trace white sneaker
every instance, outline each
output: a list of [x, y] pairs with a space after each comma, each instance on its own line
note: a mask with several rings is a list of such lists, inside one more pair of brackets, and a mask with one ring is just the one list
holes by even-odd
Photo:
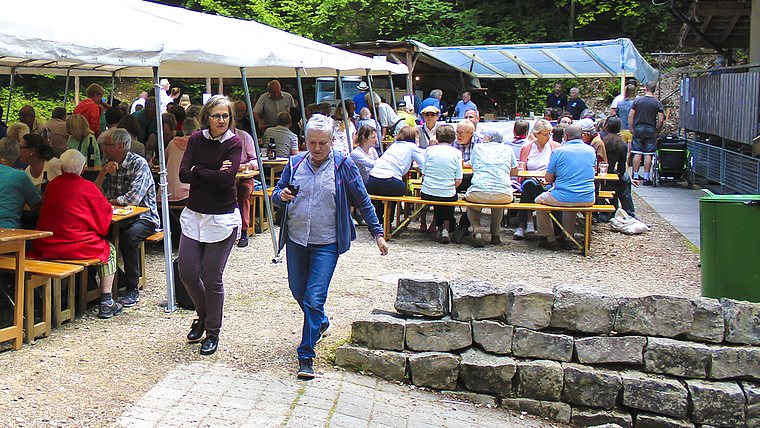
[[524, 238], [525, 231], [522, 227], [518, 227], [515, 231], [513, 235], [513, 239], [518, 240], [520, 240]]
[[450, 241], [449, 231], [448, 230], [444, 228], [441, 233], [441, 236], [440, 243], [445, 244], [449, 243]]
[[535, 232], [534, 225], [532, 222], [528, 222], [525, 229], [525, 233], [530, 234], [536, 233]]

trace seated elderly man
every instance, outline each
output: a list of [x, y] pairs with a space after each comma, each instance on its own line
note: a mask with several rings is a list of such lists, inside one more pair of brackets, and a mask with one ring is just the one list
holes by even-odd
[[22, 170], [13, 169], [13, 165], [19, 157], [20, 149], [20, 142], [10, 137], [0, 138], [0, 228], [12, 228], [17, 229], [21, 227], [21, 218], [25, 204], [37, 211], [41, 205], [41, 198], [28, 174]]
[[288, 157], [298, 153], [298, 136], [289, 129], [292, 124], [290, 113], [286, 112], [282, 112], [277, 115], [277, 127], [268, 128], [264, 133], [262, 138], [265, 144], [269, 144], [270, 140], [273, 138], [276, 146], [276, 157]]
[[474, 109], [468, 109], [465, 113], [464, 118], [472, 122], [474, 127], [472, 141], [474, 145], [483, 141], [483, 128], [479, 128], [478, 126], [480, 119], [480, 115], [478, 110]]
[[108, 161], [101, 169], [94, 184], [100, 189], [112, 205], [148, 207], [148, 211], [130, 219], [119, 221], [121, 234], [120, 249], [124, 263], [124, 270], [126, 281], [126, 294], [119, 302], [125, 307], [132, 307], [140, 300], [138, 287], [140, 272], [140, 243], [152, 234], [159, 225], [159, 219], [156, 203], [155, 185], [150, 168], [145, 158], [130, 151], [131, 137], [126, 130], [118, 128], [105, 133], [102, 151]]
[[[473, 170], [471, 184], [465, 196], [466, 201], [477, 203], [511, 203], [513, 199], [512, 190], [511, 176], [517, 175], [517, 162], [513, 150], [507, 145], [501, 143], [502, 135], [497, 129], [484, 130], [483, 142], [473, 147], [470, 160]], [[481, 207], [468, 207], [467, 216], [473, 227], [473, 247], [484, 247], [483, 235], [484, 229], [481, 225]], [[492, 208], [491, 213], [490, 231], [492, 244], [500, 244], [499, 232], [504, 210]]]
[[593, 147], [595, 150], [598, 162], [608, 163], [608, 159], [605, 145], [601, 137], [597, 132], [594, 121], [588, 118], [584, 118], [576, 122], [581, 127], [582, 133], [582, 138], [585, 143]]
[[[563, 207], [583, 207], [592, 206], [595, 201], [595, 185], [594, 181], [596, 164], [596, 152], [581, 139], [582, 133], [580, 126], [576, 125], [571, 125], [565, 128], [565, 144], [551, 152], [549, 163], [546, 170], [545, 183], [554, 185], [551, 189], [537, 196], [534, 202], [547, 205]], [[546, 237], [539, 243], [539, 247], [557, 250], [563, 247], [570, 250], [573, 245], [572, 241], [565, 241], [563, 246], [555, 237], [552, 223], [548, 211], [537, 211], [539, 234]], [[574, 229], [577, 212], [573, 211], [564, 211], [562, 223], [566, 231], [572, 236]]]
[[96, 186], [80, 176], [84, 169], [86, 161], [84, 155], [74, 149], [69, 149], [61, 155], [61, 169], [63, 173], [48, 184], [36, 229], [54, 232], [54, 235], [34, 241], [33, 257], [43, 259], [89, 259], [96, 258], [105, 263], [99, 267], [101, 279], [101, 296], [98, 317], [103, 318], [110, 318], [121, 313], [123, 309], [122, 305], [113, 300], [112, 289], [117, 264], [115, 247], [104, 238], [109, 232], [112, 215], [112, 206]]
[[60, 106], [53, 109], [51, 114], [51, 118], [45, 125], [43, 135], [49, 143], [52, 148], [56, 156], [60, 157], [63, 152], [67, 150], [67, 144], [69, 136], [66, 130], [66, 110]]

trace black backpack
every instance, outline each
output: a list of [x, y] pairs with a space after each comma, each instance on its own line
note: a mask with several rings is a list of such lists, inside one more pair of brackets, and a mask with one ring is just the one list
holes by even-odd
[[195, 308], [194, 304], [192, 300], [183, 283], [180, 278], [178, 266], [178, 261], [176, 258], [173, 263], [174, 279], [175, 299], [177, 303], [181, 308], [189, 310], [194, 310]]

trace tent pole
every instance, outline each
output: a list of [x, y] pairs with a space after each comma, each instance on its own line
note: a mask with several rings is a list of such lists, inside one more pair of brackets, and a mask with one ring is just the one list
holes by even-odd
[[8, 121], [11, 104], [12, 95], [14, 83], [14, 77], [16, 68], [12, 66], [11, 70], [9, 86], [8, 98], [4, 121], [7, 123]]
[[[252, 125], [252, 136], [257, 152], [257, 158], [262, 186], [267, 217], [270, 226], [269, 228], [273, 247], [274, 257], [273, 261], [275, 261], [278, 255], [278, 250], [277, 239], [274, 230], [274, 223], [273, 219], [271, 201], [268, 196], [267, 187], [267, 181], [264, 172], [262, 159], [258, 144], [257, 132], [253, 115], [253, 111], [251, 103], [250, 94], [245, 68], [246, 67], [240, 67], [240, 71], [245, 93], [245, 99], [250, 122]], [[255, 225], [250, 225], [251, 227], [255, 227]]]
[[621, 95], [622, 93], [625, 98], [625, 87], [626, 87], [625, 83], [626, 79], [626, 75], [625, 68], [623, 68], [621, 76]]
[[[171, 220], [167, 189], [168, 189], [163, 130], [163, 127], [161, 114], [157, 114], [157, 142], [160, 163], [159, 176], [159, 186], [161, 190], [161, 203], [164, 237], [163, 241], [164, 245], [164, 252], [166, 279], [167, 301], [166, 312], [174, 312], [176, 309], [174, 283], [173, 257], [170, 218]], [[153, 67], [155, 97], [157, 105], [159, 102], [159, 91], [161, 91], [158, 67]], [[158, 113], [158, 104], [156, 110]]]
[[340, 97], [343, 108], [343, 117], [348, 148], [350, 153], [353, 149], [352, 145], [352, 141], [350, 131], [348, 116], [346, 101], [343, 90], [343, 83], [340, 71], [336, 69]]
[[[378, 125], [380, 124], [377, 118], [376, 106], [374, 102], [374, 96], [372, 84], [372, 79], [370, 73], [370, 69], [366, 69], [366, 73], [369, 89], [370, 97], [371, 101], [370, 102], [373, 118]], [[381, 131], [378, 131], [378, 142], [377, 144], [380, 150], [380, 154], [383, 155], [383, 146], [381, 141], [382, 139]]]
[[302, 115], [302, 121], [303, 125], [300, 130], [301, 137], [305, 137], [305, 125], [306, 123], [305, 108], [303, 92], [301, 72], [301, 68], [297, 67], [296, 69], [297, 82], [299, 94], [300, 107]]
[[116, 71], [112, 72], [111, 86], [110, 97], [110, 105], [113, 106], [114, 98], [115, 81], [115, 77]]
[[390, 85], [391, 97], [392, 103], [392, 107], [395, 112], [396, 106], [396, 100], [394, 86], [392, 75], [392, 74], [389, 70], [388, 74]]
[[67, 71], [65, 83], [63, 106], [64, 110], [66, 111], [69, 88], [70, 74], [71, 68], [68, 68]]

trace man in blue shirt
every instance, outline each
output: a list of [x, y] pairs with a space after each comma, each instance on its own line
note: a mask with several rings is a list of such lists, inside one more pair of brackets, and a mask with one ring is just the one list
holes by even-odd
[[465, 112], [469, 109], [479, 110], [478, 109], [475, 103], [471, 101], [471, 94], [468, 92], [464, 92], [460, 101], [456, 105], [454, 113], [454, 117], [459, 118], [465, 118]]
[[442, 99], [443, 91], [439, 89], [435, 89], [430, 92], [430, 96], [424, 100], [422, 102], [420, 106], [420, 112], [428, 106], [432, 106], [436, 108], [441, 112], [441, 116], [444, 117], [448, 115], [448, 108], [446, 104]]
[[363, 107], [369, 108], [366, 102], [365, 96], [369, 88], [368, 84], [362, 80], [358, 85], [357, 88], [360, 92], [353, 97], [353, 101], [355, 105], [355, 112], [357, 116]]
[[[565, 128], [564, 135], [565, 144], [554, 150], [551, 154], [545, 177], [545, 182], [554, 186], [549, 190], [537, 196], [535, 202], [541, 204], [563, 207], [583, 207], [592, 206], [595, 201], [595, 186], [594, 182], [596, 163], [596, 153], [594, 148], [584, 143], [582, 139], [582, 131], [580, 126], [573, 124]], [[539, 234], [546, 237], [539, 243], [539, 247], [557, 250], [561, 248], [572, 249], [573, 245], [572, 241], [566, 240], [563, 246], [555, 237], [552, 223], [548, 211], [537, 211]], [[572, 236], [575, 227], [576, 211], [564, 211], [562, 223], [566, 231]]]

